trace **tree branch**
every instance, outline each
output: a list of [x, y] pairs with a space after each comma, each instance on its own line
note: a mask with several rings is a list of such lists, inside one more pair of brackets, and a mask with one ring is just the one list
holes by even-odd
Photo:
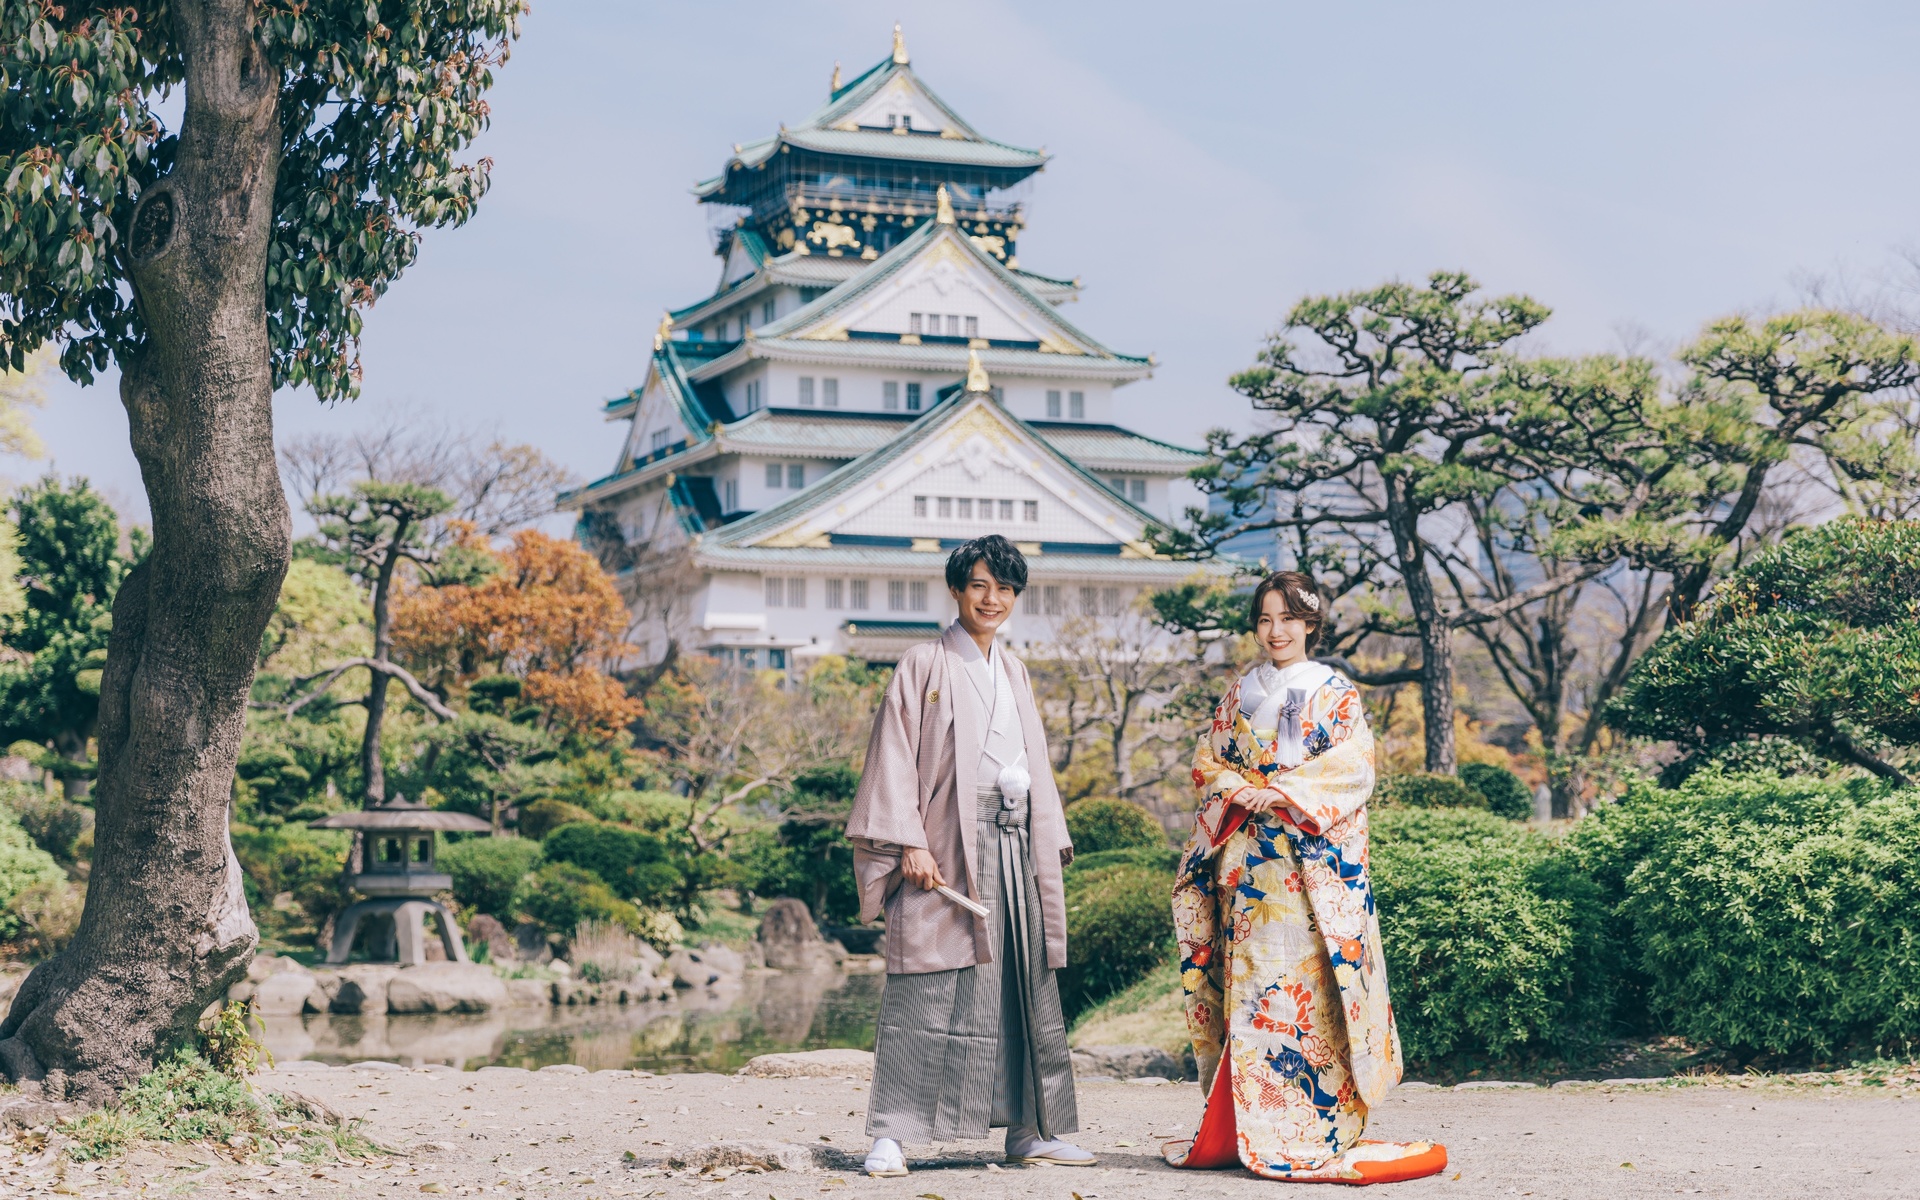
[[333, 682], [350, 670], [364, 668], [375, 674], [385, 675], [402, 682], [412, 696], [437, 717], [444, 721], [453, 721], [458, 715], [422, 684], [407, 670], [390, 661], [363, 657], [357, 657], [341, 662], [323, 673], [323, 683], [299, 699], [284, 707], [284, 715], [289, 717], [326, 692]]

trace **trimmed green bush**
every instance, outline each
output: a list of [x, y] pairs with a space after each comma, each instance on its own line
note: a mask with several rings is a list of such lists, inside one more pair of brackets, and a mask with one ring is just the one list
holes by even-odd
[[524, 879], [513, 895], [512, 909], [550, 933], [570, 938], [582, 921], [592, 920], [616, 924], [636, 934], [646, 933], [646, 921], [634, 906], [619, 898], [605, 882], [592, 872], [570, 863], [550, 862], [540, 867]]
[[35, 844], [9, 811], [0, 808], [0, 940], [16, 938], [29, 931], [29, 923], [20, 910], [20, 902], [32, 893], [65, 886], [67, 876], [52, 856]]
[[1084, 854], [1077, 852], [1070, 870], [1074, 872], [1089, 872], [1115, 865], [1131, 865], [1163, 873], [1172, 873], [1179, 864], [1181, 851], [1163, 842], [1160, 846], [1139, 846], [1120, 849], [1104, 850]]
[[1569, 848], [1609, 897], [1616, 897], [1622, 937], [1634, 946], [1651, 1015], [1676, 1034], [1737, 1052], [1811, 1056], [1911, 1054], [1920, 1041], [1920, 946], [1913, 932], [1920, 906], [1920, 789], [1895, 790], [1877, 781], [1726, 776], [1708, 769], [1674, 793], [1640, 785], [1620, 804], [1589, 817], [1571, 836]]
[[565, 824], [596, 820], [595, 814], [583, 808], [553, 798], [545, 798], [530, 803], [521, 808], [518, 824], [518, 831], [522, 837], [540, 840], [553, 830]]
[[1069, 871], [1066, 882], [1068, 966], [1059, 976], [1062, 1004], [1069, 1022], [1084, 1009], [1137, 981], [1172, 954], [1174, 945], [1171, 905], [1172, 875], [1129, 864]]
[[1521, 778], [1508, 768], [1488, 763], [1469, 763], [1459, 766], [1458, 773], [1461, 782], [1484, 798], [1488, 809], [1497, 815], [1510, 820], [1524, 821], [1532, 818], [1533, 808], [1532, 792]]
[[452, 890], [458, 903], [482, 913], [503, 918], [511, 915], [515, 892], [525, 878], [542, 862], [541, 844], [524, 838], [484, 836], [470, 839], [444, 849], [438, 856], [439, 863], [453, 878]]
[[681, 884], [681, 874], [669, 860], [668, 845], [656, 836], [616, 825], [593, 821], [565, 824], [548, 833], [540, 845], [548, 861], [570, 863], [593, 872], [622, 898], [656, 908], [670, 902]]
[[1457, 808], [1464, 809], [1488, 809], [1487, 799], [1456, 776], [1424, 772], [1405, 772], [1379, 777], [1374, 799], [1380, 808], [1399, 807], [1433, 809]]
[[1602, 977], [1602, 940], [1606, 911], [1599, 889], [1557, 860], [1555, 842], [1483, 810], [1454, 807], [1427, 809], [1399, 807], [1374, 814], [1370, 859], [1390, 985], [1407, 1058], [1415, 1064], [1462, 1054], [1499, 1056], [1519, 1050], [1557, 1049], [1604, 1024], [1609, 1004]]
[[1090, 797], [1075, 802], [1065, 808], [1065, 817], [1076, 854], [1089, 854], [1109, 850], [1168, 845], [1167, 835], [1157, 818], [1140, 805], [1113, 797]]

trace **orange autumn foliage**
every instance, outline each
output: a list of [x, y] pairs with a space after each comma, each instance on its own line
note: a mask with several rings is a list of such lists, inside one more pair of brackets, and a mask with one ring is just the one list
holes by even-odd
[[629, 615], [612, 579], [591, 555], [574, 542], [529, 530], [516, 533], [509, 547], [494, 550], [472, 533], [461, 539], [465, 549], [491, 554], [501, 570], [478, 584], [435, 587], [412, 583], [398, 596], [394, 616], [394, 650], [430, 685], [450, 692], [488, 674], [510, 674], [523, 679], [523, 699], [546, 710], [553, 724], [575, 734], [603, 739], [620, 736], [643, 709], [607, 672], [633, 649], [624, 639]]

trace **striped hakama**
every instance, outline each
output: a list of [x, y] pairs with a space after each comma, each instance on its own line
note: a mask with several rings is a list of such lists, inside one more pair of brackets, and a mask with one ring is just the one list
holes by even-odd
[[978, 791], [977, 853], [979, 880], [973, 896], [990, 910], [991, 961], [955, 970], [887, 976], [879, 1014], [867, 1135], [916, 1143], [985, 1138], [992, 1126], [1036, 1131], [1051, 1139], [1078, 1129], [1070, 1056], [1054, 970], [1047, 969], [1044, 934], [1028, 833], [1026, 799], [1008, 810], [997, 786], [983, 781]]

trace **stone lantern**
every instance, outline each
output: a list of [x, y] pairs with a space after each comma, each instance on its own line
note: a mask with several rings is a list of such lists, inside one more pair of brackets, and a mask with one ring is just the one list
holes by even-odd
[[439, 869], [436, 859], [436, 833], [443, 831], [487, 832], [491, 829], [487, 821], [466, 814], [433, 810], [397, 795], [372, 808], [330, 815], [310, 823], [313, 828], [355, 830], [362, 841], [359, 870], [348, 879], [353, 888], [367, 897], [348, 906], [338, 917], [326, 962], [333, 965], [347, 962], [361, 925], [371, 917], [381, 922], [369, 932], [369, 951], [374, 959], [418, 966], [427, 962], [425, 919], [429, 913], [437, 917], [441, 941], [448, 961], [470, 962], [454, 915], [434, 897], [452, 886], [451, 877]]

